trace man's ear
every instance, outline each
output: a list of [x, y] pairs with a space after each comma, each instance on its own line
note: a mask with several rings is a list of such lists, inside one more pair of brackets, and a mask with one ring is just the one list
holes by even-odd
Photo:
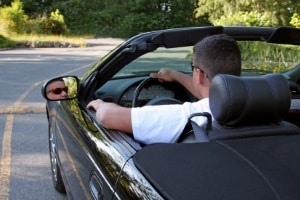
[[201, 73], [201, 72], [198, 68], [197, 71], [198, 69], [197, 74], [199, 82], [200, 83], [197, 83], [202, 85], [205, 81], [206, 78], [204, 73]]

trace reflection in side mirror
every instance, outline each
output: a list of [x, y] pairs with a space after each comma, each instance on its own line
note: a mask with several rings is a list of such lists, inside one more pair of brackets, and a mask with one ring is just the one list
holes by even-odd
[[65, 77], [61, 77], [53, 79], [45, 83], [42, 88], [42, 93], [44, 97], [48, 100], [52, 101], [59, 100], [67, 100], [72, 99], [77, 97], [78, 89], [78, 78], [74, 76], [63, 76]]

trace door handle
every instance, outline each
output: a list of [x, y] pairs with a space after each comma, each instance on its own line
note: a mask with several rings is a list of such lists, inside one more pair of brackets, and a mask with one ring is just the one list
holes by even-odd
[[103, 188], [103, 186], [100, 180], [100, 179], [97, 174], [93, 171], [91, 174], [89, 182], [89, 186], [91, 193], [94, 198], [95, 199], [100, 200], [104, 199]]

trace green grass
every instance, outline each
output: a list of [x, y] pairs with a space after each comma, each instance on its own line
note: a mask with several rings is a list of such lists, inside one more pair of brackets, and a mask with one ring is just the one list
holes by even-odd
[[295, 45], [274, 44], [257, 42], [239, 41], [242, 56], [243, 66], [244, 71], [250, 72], [252, 71], [258, 74], [263, 73], [281, 73], [289, 70], [299, 64], [300, 61], [299, 58], [300, 47]]

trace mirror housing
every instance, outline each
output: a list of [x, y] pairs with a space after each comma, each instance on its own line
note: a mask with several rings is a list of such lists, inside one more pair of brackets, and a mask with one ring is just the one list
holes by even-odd
[[45, 82], [42, 87], [42, 94], [45, 99], [51, 101], [68, 100], [76, 98], [78, 94], [79, 79], [75, 76], [62, 76], [50, 80]]

